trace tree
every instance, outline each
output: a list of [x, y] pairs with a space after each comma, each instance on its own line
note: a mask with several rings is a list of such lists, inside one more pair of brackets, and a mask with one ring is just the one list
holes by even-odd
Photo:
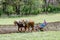
[[24, 14], [27, 15], [33, 14], [37, 14], [41, 11], [41, 7], [39, 7], [43, 4], [40, 3], [40, 0], [23, 0], [23, 4], [24, 3], [22, 6], [24, 7], [21, 9]]
[[20, 13], [20, 1], [22, 0], [13, 0], [13, 6], [15, 6], [15, 11], [18, 16]]

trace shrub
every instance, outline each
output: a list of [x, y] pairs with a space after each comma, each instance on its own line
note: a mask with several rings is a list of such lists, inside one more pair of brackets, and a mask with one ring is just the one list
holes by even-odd
[[3, 14], [3, 10], [1, 8], [0, 11], [0, 16]]

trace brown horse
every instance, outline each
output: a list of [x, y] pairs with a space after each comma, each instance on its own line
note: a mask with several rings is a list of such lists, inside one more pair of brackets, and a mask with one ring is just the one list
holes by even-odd
[[26, 28], [25, 26], [26, 31], [28, 29], [29, 32], [31, 26], [32, 30], [31, 31], [35, 30], [34, 29], [34, 21], [30, 20], [23, 20], [25, 24]]

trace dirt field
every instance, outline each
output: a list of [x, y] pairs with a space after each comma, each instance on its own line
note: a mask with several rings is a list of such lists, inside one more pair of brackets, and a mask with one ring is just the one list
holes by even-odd
[[48, 23], [46, 27], [43, 29], [46, 31], [60, 31], [60, 22], [59, 21], [57, 22], [52, 22]]
[[13, 25], [0, 25], [0, 34], [5, 33], [13, 33], [18, 32], [17, 27]]
[[[19, 31], [17, 29], [19, 28], [17, 26], [11, 25], [0, 25], [0, 34], [5, 33], [15, 33]], [[46, 27], [45, 26], [44, 31], [60, 31], [60, 22], [50, 22], [52, 23], [48, 23]]]

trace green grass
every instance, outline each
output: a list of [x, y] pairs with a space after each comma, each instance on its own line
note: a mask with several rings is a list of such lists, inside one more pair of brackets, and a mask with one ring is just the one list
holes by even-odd
[[26, 33], [17, 33], [5, 34], [0, 34], [0, 40], [60, 40], [60, 31], [46, 31], [48, 32], [44, 31], [46, 32], [38, 32]]
[[48, 22], [51, 22], [60, 21], [60, 13], [58, 14], [49, 14], [45, 15], [47, 14], [43, 14], [32, 16], [27, 16], [15, 18], [0, 18], [0, 24], [4, 25], [5, 24], [13, 24], [14, 20], [26, 19], [30, 19], [34, 20], [35, 23], [42, 23], [44, 19]]

